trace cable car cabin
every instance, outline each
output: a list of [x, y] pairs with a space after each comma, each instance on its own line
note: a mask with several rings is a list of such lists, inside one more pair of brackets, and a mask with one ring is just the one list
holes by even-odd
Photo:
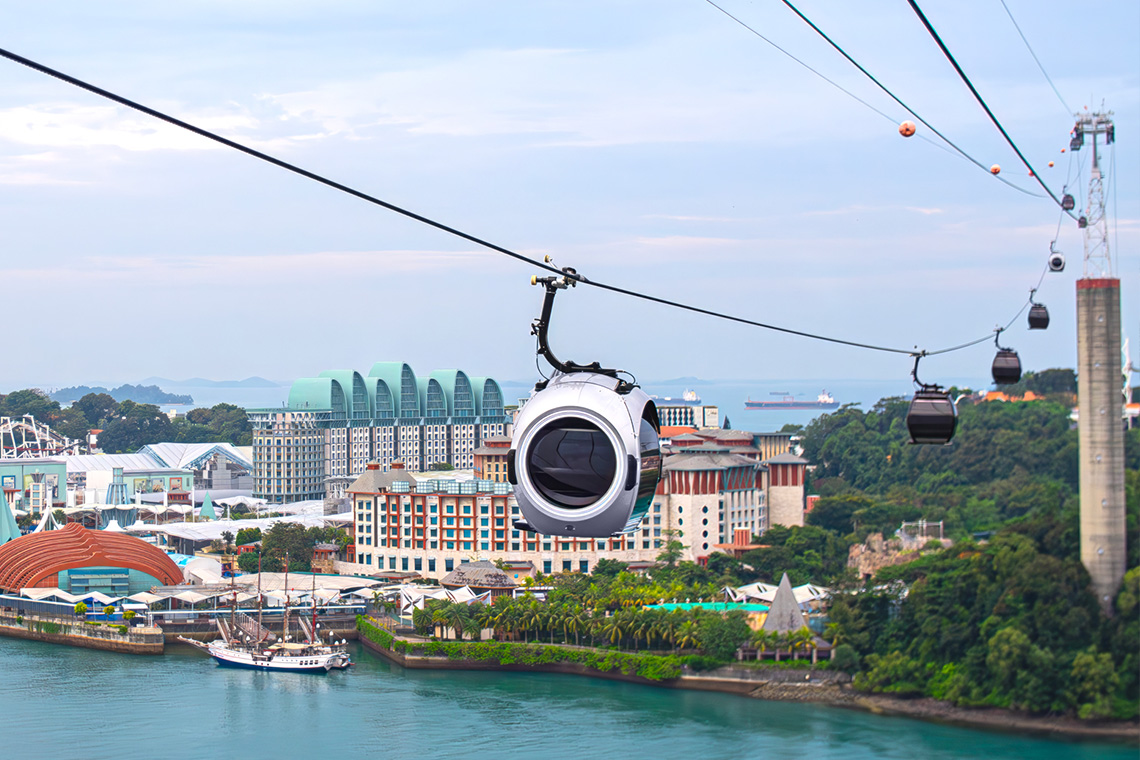
[[1028, 325], [1030, 330], [1042, 330], [1047, 329], [1050, 319], [1046, 306], [1039, 304], [1033, 304], [1030, 309], [1028, 315]]
[[948, 444], [953, 436], [956, 428], [957, 420], [956, 408], [948, 393], [928, 388], [916, 392], [909, 407], [906, 419], [907, 427], [911, 437], [911, 444]]
[[638, 529], [651, 503], [661, 472], [658, 416], [654, 402], [639, 388], [625, 386], [615, 377], [583, 372], [556, 375], [522, 407], [515, 423], [512, 447], [508, 455], [508, 480], [515, 485], [515, 494], [526, 528], [548, 536], [605, 537]]
[[994, 383], [998, 385], [1012, 384], [1018, 382], [1021, 376], [1021, 364], [1017, 352], [1010, 349], [1000, 349], [994, 359], [992, 366], [992, 375]]
[[1075, 202], [1074, 197], [1070, 194], [1065, 194], [1062, 198], [1061, 205], [1062, 209], [1066, 211], [1072, 211], [1075, 207]]

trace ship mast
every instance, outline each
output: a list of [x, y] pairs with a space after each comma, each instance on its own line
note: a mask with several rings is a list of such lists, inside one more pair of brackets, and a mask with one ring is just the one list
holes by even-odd
[[289, 556], [287, 551], [285, 554], [285, 572], [284, 579], [286, 596], [285, 601], [282, 638], [283, 641], [288, 638], [289, 612], [290, 600], [288, 582]]
[[318, 639], [317, 634], [317, 607], [315, 593], [315, 571], [311, 573], [312, 581], [311, 595], [312, 607], [311, 634], [310, 640], [310, 644], [316, 643]]

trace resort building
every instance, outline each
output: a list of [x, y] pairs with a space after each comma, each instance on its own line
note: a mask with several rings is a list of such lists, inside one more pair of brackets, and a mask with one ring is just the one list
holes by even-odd
[[8, 503], [14, 507], [36, 514], [66, 505], [66, 492], [67, 470], [64, 459], [32, 458], [20, 458], [18, 459], [0, 459], [0, 486]]
[[[496, 469], [509, 448], [489, 439], [476, 455], [482, 477], [473, 477], [470, 471], [437, 478], [435, 473], [411, 473], [397, 460], [385, 470], [380, 463], [369, 463], [362, 475], [345, 489], [353, 508], [351, 563], [338, 563], [338, 572], [367, 574], [409, 572], [439, 580], [471, 560], [503, 561], [507, 566], [533, 567], [535, 572], [592, 571], [600, 559], [607, 558], [629, 563], [648, 563], [654, 561], [672, 532], [683, 545], [682, 559], [700, 563], [740, 535], [761, 535], [769, 526], [769, 469], [753, 446], [750, 457], [710, 443], [690, 449], [675, 449], [665, 457], [662, 477], [646, 519], [636, 531], [620, 536], [593, 539], [545, 536], [515, 529], [513, 522], [522, 516], [504, 472]], [[798, 485], [791, 485], [793, 474], [780, 475], [779, 497], [781, 525], [802, 524], [803, 500], [803, 466], [781, 460], [774, 464], [798, 469]]]
[[509, 425], [499, 384], [491, 378], [469, 376], [461, 370], [439, 370], [419, 379], [408, 364], [396, 362], [375, 363], [366, 376], [351, 370], [333, 370], [294, 382], [285, 407], [248, 410], [253, 427], [253, 495], [277, 503], [316, 499], [338, 493], [342, 484], [364, 472], [368, 462], [376, 462], [383, 472], [398, 460], [417, 472], [442, 464], [465, 470], [475, 467], [475, 451], [490, 437], [509, 435]]
[[155, 586], [179, 584], [184, 576], [176, 564], [160, 549], [137, 538], [120, 533], [88, 530], [76, 524], [70, 524], [59, 530], [38, 532], [23, 536], [0, 546], [0, 589], [11, 594], [26, 588], [58, 588], [70, 593], [84, 593], [95, 591], [116, 596], [146, 591]]
[[63, 456], [58, 459], [66, 465], [67, 490], [75, 493], [74, 504], [113, 503], [106, 495], [117, 470], [121, 471], [126, 487], [125, 500], [134, 502], [137, 494], [167, 494], [170, 501], [188, 501], [194, 489], [219, 491], [248, 490], [252, 487], [252, 462], [236, 447], [227, 442], [212, 443], [158, 443], [145, 446], [135, 453]]

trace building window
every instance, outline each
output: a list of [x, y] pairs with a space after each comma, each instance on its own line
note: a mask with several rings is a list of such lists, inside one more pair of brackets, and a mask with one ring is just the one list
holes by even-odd
[[391, 570], [395, 570], [396, 568], [396, 563], [397, 561], [395, 556], [389, 558], [389, 569]]
[[445, 572], [449, 572], [453, 571], [454, 567], [454, 560], [450, 558], [445, 558]]
[[565, 572], [571, 572], [571, 560], [563, 560], [562, 565], [562, 570]]
[[422, 571], [422, 559], [417, 556], [414, 560], [414, 571]]
[[579, 560], [579, 569], [581, 573], [588, 573], [588, 560]]
[[408, 559], [406, 556], [401, 558], [401, 569], [404, 571], [408, 571], [409, 567]]

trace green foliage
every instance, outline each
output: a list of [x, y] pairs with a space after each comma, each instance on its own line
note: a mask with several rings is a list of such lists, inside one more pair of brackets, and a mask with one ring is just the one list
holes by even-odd
[[746, 615], [742, 612], [736, 611], [723, 615], [707, 615], [700, 620], [700, 641], [705, 652], [712, 658], [724, 661], [732, 659], [739, 647], [750, 639], [752, 632], [747, 623]]
[[74, 614], [77, 616], [82, 616], [86, 615], [88, 609], [86, 604], [83, 602], [77, 602], [74, 607]]
[[117, 630], [121, 634], [127, 634], [128, 630], [128, 626], [119, 624], [121, 625], [116, 625], [110, 626]]
[[262, 533], [260, 527], [253, 527], [251, 528], [243, 528], [239, 529], [234, 542], [239, 546], [245, 545], [262, 540]]
[[1070, 489], [1077, 487], [1076, 430], [1070, 430], [1069, 409], [1065, 405], [1044, 401], [999, 403], [960, 403], [959, 411], [960, 422], [953, 443], [947, 447], [909, 446], [905, 418], [909, 402], [902, 398], [883, 399], [868, 411], [845, 406], [835, 413], [819, 417], [806, 427], [803, 437], [804, 456], [817, 465], [813, 478], [837, 479], [850, 488], [886, 496], [893, 487], [914, 498], [916, 506], [948, 506], [945, 489], [954, 487], [952, 505], [962, 504], [970, 494], [968, 488], [1017, 477], [1029, 482], [1037, 478], [1058, 482]]
[[854, 532], [854, 520], [856, 512], [868, 510], [873, 506], [873, 502], [865, 496], [848, 493], [841, 495], [818, 498], [812, 511], [806, 515], [806, 523], [834, 532], [842, 536]]
[[832, 667], [838, 670], [849, 673], [854, 673], [859, 669], [860, 661], [859, 655], [854, 648], [850, 644], [842, 643], [834, 647], [831, 663]]
[[42, 632], [48, 634], [58, 634], [61, 632], [62, 628], [61, 624], [49, 621], [42, 621], [37, 623], [37, 628]]
[[856, 675], [853, 682], [855, 687], [860, 690], [906, 697], [920, 696], [924, 691], [926, 680], [926, 670], [922, 664], [897, 651], [884, 655], [871, 654], [866, 659], [867, 670]]
[[628, 568], [628, 563], [621, 562], [610, 558], [601, 558], [596, 564], [592, 574], [597, 577], [604, 577], [613, 578]]
[[[289, 562], [289, 570], [293, 572], [310, 572], [313, 548], [316, 544], [324, 542], [335, 543], [342, 547], [347, 545], [348, 538], [340, 528], [330, 527], [306, 527], [300, 523], [280, 522], [274, 524], [269, 530], [261, 534], [261, 569], [265, 572], [284, 572], [284, 558], [288, 554]], [[248, 552], [239, 556], [238, 563], [243, 572], [257, 572], [257, 555], [253, 552]]]
[[1089, 589], [1089, 578], [1079, 560], [1074, 516], [1022, 520], [1005, 527], [985, 546], [965, 542], [901, 566], [884, 569], [862, 593], [836, 595], [829, 613], [838, 639], [864, 657], [864, 671], [856, 678], [857, 687], [887, 693], [922, 693], [960, 705], [1009, 707], [1037, 712], [1072, 712], [1087, 718], [1136, 715], [1137, 661], [1140, 651], [1140, 623], [1135, 619], [1140, 592], [1140, 569], [1130, 570], [1116, 599], [1118, 614], [1110, 619], [1103, 617]]
[[655, 681], [676, 679], [681, 673], [681, 659], [671, 655], [631, 654], [611, 651], [606, 652], [536, 644], [525, 644], [506, 642], [428, 642], [418, 647], [397, 639], [375, 626], [362, 616], [357, 617], [357, 629], [363, 637], [385, 648], [399, 653], [433, 657], [446, 657], [453, 660], [468, 660], [502, 665], [531, 667], [559, 663], [578, 664], [588, 669], [603, 672], [618, 672]]
[[666, 530], [662, 532], [665, 537], [661, 552], [657, 556], [657, 562], [669, 567], [674, 567], [683, 554], [684, 546], [679, 539], [680, 532], [675, 530]]
[[1074, 659], [1070, 675], [1070, 695], [1072, 703], [1078, 706], [1078, 716], [1083, 719], [1096, 719], [1109, 717], [1112, 713], [1112, 698], [1119, 684], [1119, 677], [1116, 673], [1111, 655], [1107, 653], [1098, 653], [1094, 645], [1079, 653]]
[[113, 616], [115, 613], [115, 607], [110, 605], [103, 607], [103, 614], [107, 616]]
[[831, 531], [812, 525], [797, 527], [774, 526], [765, 533], [762, 539], [767, 548], [756, 549], [744, 555], [743, 564], [751, 567], [751, 571], [744, 571], [741, 580], [748, 582], [761, 579], [776, 582], [786, 571], [793, 586], [811, 582], [829, 585], [845, 576], [848, 551], [848, 544]]

